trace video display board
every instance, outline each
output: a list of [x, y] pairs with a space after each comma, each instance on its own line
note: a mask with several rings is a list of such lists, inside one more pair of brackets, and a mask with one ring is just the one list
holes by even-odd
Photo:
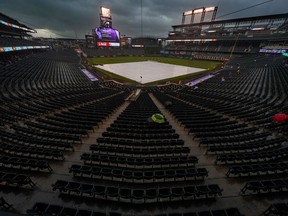
[[100, 17], [100, 25], [101, 27], [112, 28], [112, 20], [108, 18]]
[[95, 29], [95, 34], [96, 38], [97, 46], [120, 46], [120, 36], [119, 31], [115, 30], [117, 29], [102, 27], [100, 27]]
[[111, 13], [109, 8], [103, 7], [101, 5], [100, 10], [100, 27], [96, 28], [95, 29], [94, 35], [95, 35], [96, 44], [98, 47], [115, 46], [119, 47], [120, 45], [120, 33], [116, 29], [112, 28], [112, 20]]

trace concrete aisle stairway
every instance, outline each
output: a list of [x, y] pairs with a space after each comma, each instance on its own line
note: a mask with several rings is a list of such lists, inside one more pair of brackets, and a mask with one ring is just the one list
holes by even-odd
[[[130, 103], [129, 101], [125, 101], [122, 105], [115, 110], [112, 114], [102, 121], [102, 122], [99, 126], [94, 128], [94, 131], [89, 133], [89, 137], [82, 138], [82, 144], [75, 144], [74, 147], [75, 151], [65, 152], [65, 161], [51, 161], [50, 164], [53, 170], [53, 173], [33, 173], [32, 176], [33, 180], [35, 180], [36, 184], [33, 191], [28, 191], [28, 189], [26, 193], [18, 193], [16, 188], [14, 193], [17, 193], [17, 197], [15, 200], [15, 194], [11, 193], [5, 194], [5, 198], [9, 201], [13, 201], [13, 206], [18, 212], [25, 213], [25, 211], [33, 206], [36, 202], [40, 202], [44, 199], [46, 203], [62, 205], [67, 205], [63, 200], [59, 198], [59, 194], [52, 191], [51, 184], [55, 183], [58, 179], [70, 181], [73, 181], [73, 175], [69, 173], [69, 169], [72, 164], [84, 164], [80, 159], [81, 154], [85, 152], [89, 152], [89, 146], [94, 143], [96, 143], [96, 139], [101, 136], [108, 126], [109, 127], [126, 108]], [[70, 201], [69, 205], [74, 205], [79, 208], [81, 207], [91, 209], [95, 209], [95, 202], [85, 203], [73, 201], [72, 204]], [[91, 207], [87, 207], [87, 205], [91, 205]], [[2, 196], [1, 192], [0, 196]]]
[[211, 155], [211, 160], [207, 159], [207, 155], [206, 154], [205, 156], [206, 148], [201, 146], [199, 148], [199, 143], [197, 140], [193, 140], [193, 136], [190, 134], [188, 134], [188, 130], [185, 129], [185, 128], [161, 103], [155, 98], [153, 94], [150, 94], [150, 96], [153, 101], [158, 108], [172, 126], [176, 133], [180, 135], [180, 139], [184, 140], [184, 146], [185, 146], [189, 147], [191, 151], [190, 154], [193, 155], [197, 156], [199, 159], [199, 164], [204, 165], [213, 165], [215, 157]]
[[[78, 163], [82, 164], [82, 161], [80, 161], [80, 157], [82, 153], [91, 151], [89, 149], [89, 148], [91, 144], [95, 144], [96, 143], [96, 139], [102, 136], [102, 133], [106, 131], [106, 130], [118, 117], [127, 107], [130, 103], [129, 101], [126, 101], [118, 108], [108, 117], [97, 127], [94, 128], [94, 131], [89, 133], [89, 137], [86, 137], [82, 138], [82, 144], [78, 144], [74, 146], [75, 151], [73, 152], [67, 152], [65, 162], [68, 163]], [[53, 167], [54, 172], [57, 172], [57, 166]], [[60, 167], [60, 169], [63, 173], [63, 167]], [[70, 170], [66, 169], [67, 173]]]
[[254, 211], [255, 215], [257, 215], [257, 213], [265, 210], [267, 206], [263, 205], [263, 202], [257, 203], [257, 206], [261, 206], [261, 210], [251, 208], [251, 204], [249, 200], [242, 197], [239, 193], [242, 187], [244, 182], [236, 179], [230, 178], [226, 178], [226, 173], [228, 170], [228, 165], [215, 165], [214, 162], [217, 156], [205, 154], [207, 148], [203, 146], [199, 146], [199, 140], [193, 140], [193, 134], [188, 134], [188, 130], [168, 111], [162, 103], [161, 104], [151, 92], [149, 95], [160, 111], [165, 117], [175, 130], [180, 139], [184, 140], [184, 146], [188, 146], [192, 152], [190, 154], [198, 157], [199, 161], [196, 167], [205, 167], [209, 172], [208, 178], [205, 180], [205, 184], [217, 184], [223, 189], [224, 189], [222, 197], [217, 199], [215, 203], [214, 201], [209, 208], [214, 209], [224, 208], [237, 207], [246, 215], [252, 215]]

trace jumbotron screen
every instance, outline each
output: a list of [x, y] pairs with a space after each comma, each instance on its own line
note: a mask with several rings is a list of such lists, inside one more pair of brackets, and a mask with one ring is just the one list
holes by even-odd
[[100, 25], [101, 27], [112, 28], [112, 20], [108, 18], [100, 17]]
[[100, 27], [95, 29], [96, 40], [97, 42], [97, 46], [120, 46], [120, 36], [119, 31], [116, 30], [116, 29], [104, 27]]

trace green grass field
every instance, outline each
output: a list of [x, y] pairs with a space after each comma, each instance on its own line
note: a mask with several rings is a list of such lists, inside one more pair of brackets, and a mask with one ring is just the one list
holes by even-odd
[[[176, 77], [170, 79], [166, 79], [158, 82], [161, 83], [170, 81], [173, 82], [177, 82], [180, 80], [182, 80], [199, 76], [199, 75], [207, 73], [207, 71], [210, 71], [216, 68], [219, 63], [220, 62], [206, 61], [191, 60], [183, 59], [172, 58], [162, 57], [108, 57], [106, 58], [90, 58], [88, 59], [89, 65], [95, 65], [121, 63], [133, 62], [150, 61], [155, 61], [163, 63], [192, 67], [206, 69], [206, 71], [201, 72], [194, 74]], [[116, 80], [128, 83], [135, 84], [136, 82], [126, 78], [98, 68], [97, 70], [103, 74], [111, 78], [112, 79], [116, 79]], [[153, 82], [153, 84], [158, 84], [157, 82]]]

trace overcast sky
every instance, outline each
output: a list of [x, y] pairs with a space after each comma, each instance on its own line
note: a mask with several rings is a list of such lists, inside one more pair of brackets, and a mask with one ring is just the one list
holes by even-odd
[[[40, 33], [34, 36], [84, 38], [85, 34], [91, 34], [92, 29], [99, 26], [99, 9], [100, 5], [105, 6], [110, 8], [112, 16], [113, 27], [119, 30], [122, 35], [130, 36], [134, 37], [141, 36], [141, 0], [0, 0], [0, 12], [11, 17], [28, 26], [35, 29]], [[218, 6], [218, 12], [216, 18], [224, 19], [276, 14], [281, 13], [288, 13], [288, 0], [193, 0], [142, 0], [142, 19], [143, 27], [142, 32], [144, 36], [165, 37], [167, 36], [173, 25], [181, 24], [182, 17], [182, 13], [199, 7]], [[243, 9], [260, 3], [264, 4], [227, 16], [220, 18], [223, 15]]]

